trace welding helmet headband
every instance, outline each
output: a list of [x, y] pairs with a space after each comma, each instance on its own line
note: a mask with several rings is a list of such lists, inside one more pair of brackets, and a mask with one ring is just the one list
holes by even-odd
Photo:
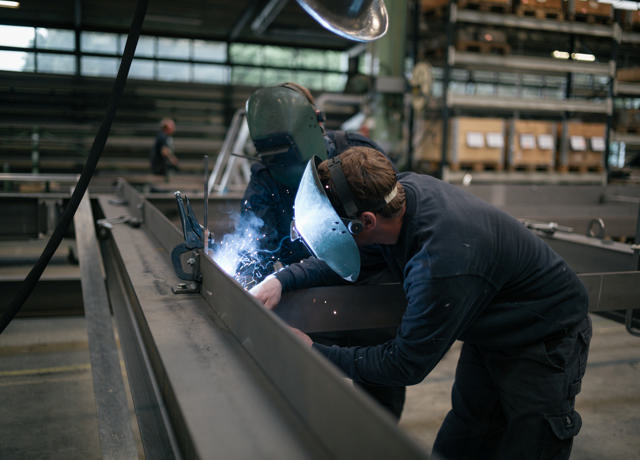
[[350, 233], [354, 235], [359, 234], [363, 229], [363, 225], [358, 216], [359, 211], [354, 199], [349, 185], [342, 169], [342, 163], [339, 157], [334, 157], [329, 160], [327, 165], [333, 184], [335, 193], [347, 217], [342, 218]]
[[360, 257], [357, 245], [353, 237], [334, 208], [325, 192], [317, 172], [317, 165], [321, 163], [321, 158], [313, 157], [306, 165], [294, 202], [294, 220], [292, 224], [292, 239], [301, 238], [312, 253], [318, 258], [326, 262], [330, 268], [347, 281], [356, 281], [359, 275], [360, 267]]
[[280, 85], [256, 90], [246, 103], [246, 115], [250, 135], [259, 156], [274, 178], [279, 182], [296, 190], [307, 162], [315, 155], [322, 159], [327, 158], [327, 148], [316, 109], [307, 98], [293, 87]]

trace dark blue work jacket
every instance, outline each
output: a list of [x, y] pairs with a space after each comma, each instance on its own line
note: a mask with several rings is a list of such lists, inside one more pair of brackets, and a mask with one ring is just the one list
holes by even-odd
[[[407, 207], [398, 241], [395, 245], [380, 245], [387, 264], [402, 281], [408, 304], [395, 338], [378, 346], [346, 348], [314, 344], [315, 348], [326, 356], [354, 380], [383, 385], [407, 385], [419, 383], [436, 365], [457, 339], [492, 350], [505, 350], [532, 344], [576, 325], [588, 315], [588, 296], [585, 288], [572, 269], [540, 238], [511, 216], [457, 187], [429, 176], [402, 172], [400, 181], [406, 191]], [[286, 268], [276, 275], [286, 290], [329, 284], [338, 280], [323, 262], [312, 258]]]

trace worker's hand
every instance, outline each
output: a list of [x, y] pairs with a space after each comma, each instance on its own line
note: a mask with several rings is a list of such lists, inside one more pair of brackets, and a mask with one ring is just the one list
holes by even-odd
[[305, 345], [311, 347], [313, 343], [312, 339], [306, 334], [300, 330], [292, 327], [289, 327], [292, 332], [299, 338], [303, 341]]
[[278, 279], [274, 276], [267, 276], [264, 280], [249, 291], [251, 294], [264, 304], [267, 309], [272, 310], [280, 302], [282, 293], [282, 285]]

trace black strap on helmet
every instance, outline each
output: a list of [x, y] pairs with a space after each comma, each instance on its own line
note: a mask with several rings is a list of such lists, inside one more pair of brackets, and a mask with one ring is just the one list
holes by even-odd
[[358, 213], [358, 209], [343, 171], [341, 161], [337, 156], [328, 161], [328, 169], [338, 198], [348, 218], [344, 219], [347, 227], [351, 234], [359, 234], [363, 229], [363, 224], [357, 217]]

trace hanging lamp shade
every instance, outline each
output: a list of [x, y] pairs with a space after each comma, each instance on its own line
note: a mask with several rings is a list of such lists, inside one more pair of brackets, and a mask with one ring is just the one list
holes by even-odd
[[388, 28], [388, 14], [383, 0], [297, 0], [301, 7], [325, 28], [342, 37], [361, 42], [367, 42], [375, 40], [383, 36]]

